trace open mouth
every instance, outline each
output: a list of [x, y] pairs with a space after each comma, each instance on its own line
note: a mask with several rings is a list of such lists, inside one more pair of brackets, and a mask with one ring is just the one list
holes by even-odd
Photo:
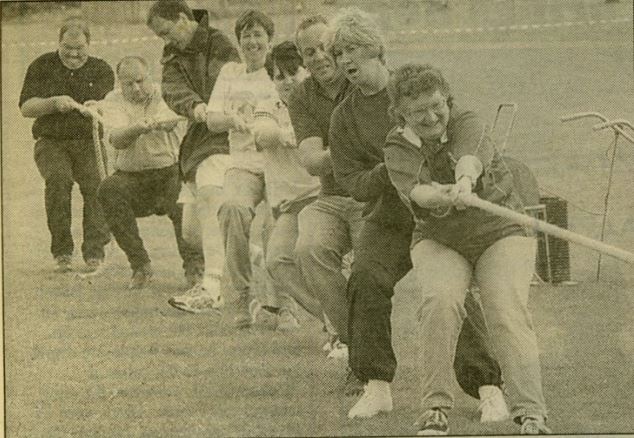
[[358, 69], [353, 67], [349, 67], [351, 68], [347, 68], [346, 71], [347, 74], [353, 76], [351, 75], [355, 75], [358, 71]]

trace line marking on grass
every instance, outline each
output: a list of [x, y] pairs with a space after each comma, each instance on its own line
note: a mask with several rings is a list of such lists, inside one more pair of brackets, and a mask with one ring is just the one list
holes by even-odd
[[[616, 24], [632, 22], [632, 18], [628, 17], [620, 18], [579, 21], [567, 21], [551, 23], [531, 23], [481, 27], [475, 27], [441, 28], [404, 30], [387, 32], [390, 35], [423, 35], [432, 34], [436, 35], [440, 33], [447, 34], [455, 34], [479, 32], [490, 32], [525, 31], [554, 28], [578, 26], [591, 26], [599, 24]], [[160, 40], [159, 36], [144, 36], [129, 38], [116, 38], [108, 40], [95, 40], [91, 43], [99, 45], [107, 45], [126, 44], [144, 42], [151, 40]], [[16, 43], [2, 43], [1, 48], [11, 48], [34, 47], [49, 45], [56, 45], [58, 41], [43, 41], [26, 43], [22, 42]], [[280, 34], [281, 39], [293, 38], [292, 34]]]

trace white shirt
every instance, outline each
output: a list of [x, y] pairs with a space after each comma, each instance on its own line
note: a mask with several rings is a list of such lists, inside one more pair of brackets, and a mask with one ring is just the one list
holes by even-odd
[[[217, 112], [229, 115], [238, 115], [244, 118], [248, 125], [252, 124], [255, 109], [261, 101], [274, 98], [277, 94], [274, 84], [268, 75], [265, 68], [252, 72], [247, 72], [245, 63], [228, 62], [221, 68], [209, 100], [207, 108], [207, 112]], [[230, 154], [233, 159], [233, 167], [245, 169], [257, 173], [262, 173], [264, 169], [263, 153], [256, 151], [254, 136], [251, 132], [237, 132], [231, 128], [228, 138], [230, 147]]]
[[311, 176], [301, 164], [296, 140], [287, 107], [276, 94], [275, 98], [261, 103], [257, 108], [258, 112], [270, 114], [271, 118], [275, 120], [279, 127], [283, 143], [274, 148], [268, 148], [263, 151], [264, 159], [264, 170], [267, 199], [272, 207], [283, 206], [317, 196], [321, 186], [319, 177]]
[[[186, 131], [186, 121], [178, 124], [174, 130], [168, 132], [156, 130], [141, 135], [126, 149], [114, 149], [114, 169], [131, 172], [168, 167], [178, 162], [178, 153], [181, 141]], [[120, 89], [110, 92], [101, 103], [106, 130], [128, 127], [140, 120], [149, 117], [158, 120], [164, 120], [177, 117], [177, 114], [170, 110], [162, 98], [159, 87], [155, 85], [152, 92], [150, 100], [147, 104], [138, 104], [127, 101], [124, 97]]]

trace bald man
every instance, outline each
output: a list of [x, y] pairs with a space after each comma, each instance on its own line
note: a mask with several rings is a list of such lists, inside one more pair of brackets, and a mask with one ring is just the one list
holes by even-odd
[[129, 289], [143, 289], [151, 279], [153, 272], [149, 256], [140, 237], [136, 219], [154, 214], [168, 216], [173, 224], [180, 254], [188, 283], [195, 283], [204, 263], [201, 252], [189, 246], [182, 238], [182, 210], [177, 201], [181, 185], [178, 166], [178, 147], [185, 133], [186, 125], [163, 101], [160, 90], [152, 80], [146, 61], [141, 57], [127, 56], [118, 63], [116, 70], [119, 88], [107, 95], [102, 105], [109, 141], [115, 150], [114, 163], [115, 173], [104, 180], [100, 186], [98, 196], [108, 224], [118, 244], [126, 254], [132, 270], [132, 276]]
[[60, 29], [58, 50], [41, 55], [28, 67], [19, 101], [20, 109], [24, 117], [35, 119], [32, 129], [33, 136], [36, 141], [34, 155], [37, 167], [45, 182], [45, 204], [48, 226], [51, 236], [51, 252], [55, 260], [57, 273], [71, 271], [74, 245], [71, 229], [71, 196], [73, 184], [77, 182], [84, 201], [82, 254], [89, 271], [95, 271], [103, 261], [105, 244], [111, 239], [96, 197], [100, 181], [92, 138], [92, 121], [82, 109], [82, 104], [91, 101], [101, 100], [114, 87], [114, 73], [105, 61], [88, 55], [90, 32], [86, 23], [76, 18], [71, 18], [63, 23]]

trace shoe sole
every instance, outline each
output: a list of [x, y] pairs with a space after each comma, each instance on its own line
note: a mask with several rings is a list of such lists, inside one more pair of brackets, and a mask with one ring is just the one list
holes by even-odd
[[419, 431], [416, 436], [447, 436], [449, 432], [449, 430], [444, 431], [430, 430], [428, 431]]
[[392, 412], [392, 408], [389, 409], [381, 409], [371, 415], [358, 415], [352, 416], [348, 415], [349, 420], [350, 419], [363, 419], [372, 418], [378, 415], [383, 414], [387, 414], [391, 412]]
[[177, 309], [185, 312], [194, 314], [207, 313], [212, 313], [212, 312], [216, 313], [221, 314], [221, 309], [217, 308], [194, 309], [187, 306], [183, 303], [177, 301], [172, 298], [168, 300], [168, 304]]

